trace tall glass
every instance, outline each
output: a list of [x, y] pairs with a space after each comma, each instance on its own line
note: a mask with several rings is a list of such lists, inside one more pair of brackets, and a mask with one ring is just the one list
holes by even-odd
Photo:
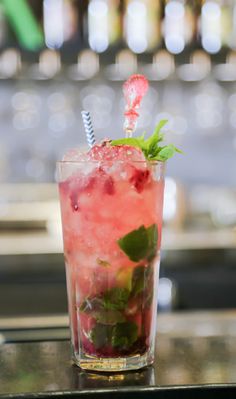
[[66, 270], [68, 299], [73, 357], [75, 363], [84, 369], [106, 371], [122, 371], [142, 368], [153, 363], [156, 325], [157, 303], [157, 291], [159, 270], [162, 221], [164, 178], [164, 164], [160, 162], [131, 162], [130, 161], [104, 161], [58, 162], [59, 188]]

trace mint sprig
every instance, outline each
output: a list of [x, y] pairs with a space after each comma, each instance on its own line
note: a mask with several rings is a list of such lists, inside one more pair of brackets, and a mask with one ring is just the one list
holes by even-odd
[[115, 146], [118, 145], [127, 145], [137, 147], [141, 149], [145, 156], [147, 160], [152, 161], [161, 161], [163, 162], [172, 157], [176, 152], [181, 153], [183, 152], [172, 144], [161, 146], [158, 144], [163, 141], [164, 137], [163, 133], [161, 133], [161, 130], [165, 125], [168, 121], [164, 119], [159, 122], [159, 123], [156, 127], [153, 134], [149, 138], [145, 139], [145, 133], [138, 137], [126, 138], [119, 139], [111, 141], [111, 145]]

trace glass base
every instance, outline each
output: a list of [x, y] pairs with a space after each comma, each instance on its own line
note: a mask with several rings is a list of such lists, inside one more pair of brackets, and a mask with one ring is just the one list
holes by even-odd
[[145, 354], [126, 357], [110, 358], [100, 358], [84, 354], [83, 357], [74, 355], [73, 359], [76, 365], [83, 369], [88, 370], [98, 371], [105, 372], [116, 372], [132, 370], [137, 370], [153, 364], [154, 359], [150, 352], [146, 352]]

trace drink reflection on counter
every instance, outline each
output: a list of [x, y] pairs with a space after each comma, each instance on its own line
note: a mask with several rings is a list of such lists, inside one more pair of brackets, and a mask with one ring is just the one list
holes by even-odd
[[151, 386], [155, 385], [155, 380], [154, 367], [150, 366], [142, 370], [135, 371], [123, 373], [116, 373], [111, 375], [105, 374], [85, 372], [82, 372], [75, 367], [73, 367], [73, 380], [72, 384], [74, 388], [79, 390], [97, 388], [99, 385], [99, 388], [124, 387], [141, 386]]

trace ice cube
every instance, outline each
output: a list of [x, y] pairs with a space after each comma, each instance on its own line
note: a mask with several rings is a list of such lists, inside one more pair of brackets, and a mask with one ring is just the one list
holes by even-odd
[[82, 152], [79, 148], [74, 148], [69, 150], [68, 150], [63, 157], [62, 161], [67, 162], [71, 162], [88, 161], [88, 157], [86, 152]]
[[73, 149], [68, 150], [65, 154], [62, 159], [62, 163], [60, 164], [59, 165], [59, 181], [63, 181], [69, 178], [74, 175], [75, 176], [82, 175], [80, 176], [88, 175], [94, 169], [94, 165], [89, 162], [89, 158], [87, 154], [87, 152], [82, 152], [81, 149], [77, 148], [73, 148]]
[[88, 156], [90, 160], [104, 161], [145, 161], [145, 158], [143, 152], [139, 148], [126, 145], [121, 145], [113, 146], [108, 142], [106, 142], [99, 145], [96, 145], [88, 152]]

